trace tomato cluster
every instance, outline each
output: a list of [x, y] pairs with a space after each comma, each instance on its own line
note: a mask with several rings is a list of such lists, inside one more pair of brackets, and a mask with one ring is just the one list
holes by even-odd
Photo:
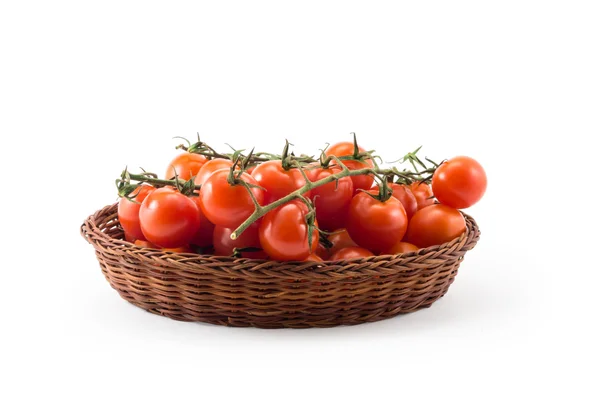
[[316, 261], [348, 259], [416, 251], [420, 248], [442, 244], [460, 236], [466, 229], [465, 219], [459, 210], [469, 207], [481, 199], [486, 189], [487, 181], [485, 171], [476, 160], [463, 156], [456, 157], [428, 168], [419, 160], [424, 170], [381, 170], [370, 153], [358, 146], [355, 141], [333, 144], [317, 159], [287, 155], [287, 144], [282, 157], [242, 156], [239, 152], [228, 156], [222, 155], [200, 142], [181, 153], [168, 165], [164, 180], [148, 173], [135, 175], [124, 172], [119, 187], [118, 218], [127, 239], [140, 247], [161, 248], [166, 251], [208, 253], [216, 255], [287, 261]]

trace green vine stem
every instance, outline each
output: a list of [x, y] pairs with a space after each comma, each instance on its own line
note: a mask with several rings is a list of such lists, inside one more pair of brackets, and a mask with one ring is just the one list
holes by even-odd
[[[339, 158], [330, 155], [329, 160], [334, 160], [342, 169], [341, 171], [314, 182], [310, 181], [304, 173], [305, 181], [304, 186], [277, 200], [267, 205], [260, 205], [254, 196], [249, 186], [244, 185], [252, 199], [255, 206], [255, 210], [252, 215], [241, 224], [231, 235], [231, 239], [234, 240], [238, 237], [252, 224], [272, 210], [294, 199], [303, 198], [303, 194], [317, 187], [330, 183], [347, 176], [354, 176], [371, 174], [376, 175], [398, 175], [404, 178], [410, 178], [416, 181], [415, 177], [419, 177], [425, 174], [433, 174], [435, 168], [429, 168], [419, 172], [399, 172], [396, 168], [388, 169], [381, 169], [376, 165], [372, 168], [366, 168], [351, 170], [344, 165]], [[387, 185], [383, 190], [388, 190]], [[389, 198], [389, 193], [384, 194]]]

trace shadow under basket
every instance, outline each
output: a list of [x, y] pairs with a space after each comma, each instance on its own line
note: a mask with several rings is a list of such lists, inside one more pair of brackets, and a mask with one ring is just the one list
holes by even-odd
[[103, 273], [110, 284], [125, 300], [150, 312], [183, 321], [198, 321], [227, 326], [270, 328], [300, 328], [351, 325], [382, 320], [428, 307], [447, 292], [456, 275], [464, 255], [476, 245], [481, 233], [474, 219], [465, 214], [467, 229], [463, 235], [445, 244], [421, 249], [417, 252], [394, 255], [385, 255], [349, 260], [314, 262], [282, 262], [267, 260], [239, 259], [221, 256], [172, 253], [154, 249], [142, 248], [125, 241], [117, 217], [117, 203], [101, 209], [87, 218], [81, 227], [82, 236], [94, 246]]

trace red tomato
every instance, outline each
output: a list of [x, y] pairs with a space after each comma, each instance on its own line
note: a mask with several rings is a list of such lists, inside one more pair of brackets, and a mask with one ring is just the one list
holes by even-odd
[[313, 252], [317, 249], [319, 234], [316, 228], [313, 232], [310, 248], [308, 240], [308, 226], [305, 218], [308, 213], [308, 207], [302, 202], [298, 200], [294, 200], [280, 206], [268, 213], [264, 216], [259, 228], [259, 235], [261, 246], [268, 255], [273, 259], [282, 261], [289, 260], [301, 260], [305, 259]]
[[466, 222], [460, 211], [442, 204], [435, 204], [420, 210], [414, 215], [409, 224], [407, 233], [404, 241], [410, 242], [418, 247], [423, 248], [448, 242], [460, 236], [466, 229]]
[[200, 226], [198, 230], [194, 236], [191, 240], [190, 243], [204, 248], [212, 245], [213, 241], [213, 233], [215, 226], [204, 214], [201, 207], [200, 200], [200, 196], [193, 196], [189, 198], [191, 198], [197, 206], [200, 218]]
[[[255, 211], [255, 206], [246, 188], [240, 184], [231, 186], [227, 180], [230, 171], [226, 169], [221, 169], [212, 173], [202, 186], [200, 193], [200, 203], [202, 211], [207, 218], [214, 224], [235, 229], [247, 219]], [[251, 190], [260, 206], [264, 203], [264, 197], [263, 190], [256, 188], [252, 188]], [[254, 178], [246, 173], [243, 173], [240, 178], [244, 181], [250, 184], [256, 185], [258, 184]]]
[[133, 202], [125, 198], [120, 198], [118, 206], [118, 219], [124, 231], [128, 241], [132, 242], [136, 240], [146, 240], [140, 226], [139, 210], [143, 201], [147, 196], [149, 194], [155, 190], [155, 187], [147, 185], [142, 185], [134, 191], [133, 195], [137, 194]]
[[169, 248], [174, 248], [188, 245], [190, 241], [196, 233], [200, 225], [200, 217], [198, 209], [193, 200], [170, 187], [165, 187], [154, 190], [144, 200], [140, 209], [140, 225], [144, 235], [150, 242], [157, 246]]
[[346, 247], [338, 251], [332, 256], [330, 260], [335, 261], [345, 259], [353, 259], [374, 256], [374, 254], [367, 249], [360, 247]]
[[[234, 229], [220, 226], [215, 227], [213, 235], [213, 243], [215, 251], [215, 255], [224, 256], [232, 256], [235, 248], [261, 248], [258, 232], [260, 223], [260, 221], [254, 223], [247, 228], [236, 240], [232, 240], [230, 236], [233, 233]], [[266, 259], [268, 255], [263, 251], [245, 251], [240, 254], [245, 258], [258, 259]]]
[[[305, 180], [300, 171], [296, 168], [292, 168], [285, 170], [282, 166], [281, 161], [275, 160], [262, 163], [253, 170], [252, 175], [256, 180], [260, 186], [266, 188], [265, 197], [265, 204], [271, 203], [304, 186]], [[309, 198], [310, 192], [303, 194]]]
[[[383, 251], [402, 239], [406, 231], [408, 222], [406, 212], [401, 202], [392, 196], [387, 201], [382, 202], [372, 197], [365, 192], [360, 192], [354, 196], [350, 205], [349, 211], [346, 224], [346, 228], [351, 238], [360, 246], [375, 252]], [[372, 191], [372, 193], [377, 193], [377, 191]]]
[[320, 242], [315, 252], [316, 254], [317, 255], [324, 260], [329, 259], [331, 253], [329, 249], [328, 249], [322, 244]]
[[308, 257], [303, 260], [307, 262], [309, 261], [320, 262], [324, 261], [323, 260], [321, 257], [314, 253], [313, 253], [308, 256]]
[[444, 204], [457, 209], [467, 208], [473, 205], [479, 201], [485, 193], [487, 186], [487, 179], [486, 174], [482, 166], [475, 160], [469, 157], [463, 156], [457, 156], [441, 164], [434, 173], [432, 181], [432, 186], [433, 192], [440, 203]]
[[417, 210], [418, 206], [417, 201], [414, 195], [408, 186], [400, 184], [392, 183], [388, 185], [393, 191], [392, 195], [400, 201], [404, 207], [407, 215], [409, 221]]
[[135, 240], [134, 245], [145, 248], [150, 248], [157, 249], [158, 247], [151, 243], [151, 242], [143, 240]]
[[[321, 228], [327, 230], [332, 231], [344, 227], [347, 211], [354, 192], [352, 180], [347, 176], [337, 180], [337, 188], [335, 181], [318, 187], [311, 190], [311, 197], [314, 201], [317, 219]], [[321, 180], [341, 171], [338, 167], [326, 169], [316, 169], [309, 171], [308, 176], [311, 181], [316, 181]]]
[[171, 248], [162, 248], [161, 247], [162, 251], [168, 252], [181, 253], [193, 253], [189, 247], [187, 246], [181, 246], [183, 247]]
[[195, 185], [202, 185], [208, 178], [211, 174], [217, 170], [222, 169], [229, 169], [233, 166], [233, 162], [228, 159], [222, 159], [218, 158], [207, 161], [200, 169], [195, 178]]
[[346, 229], [341, 229], [333, 232], [326, 237], [333, 245], [329, 250], [331, 254], [334, 254], [341, 249], [349, 247], [353, 247], [358, 246], [352, 239], [348, 233]]
[[423, 208], [434, 204], [433, 192], [430, 185], [426, 183], [414, 182], [410, 186], [410, 190], [411, 190], [417, 202], [417, 211]]
[[165, 175], [167, 180], [175, 177], [175, 172], [179, 178], [185, 180], [189, 180], [191, 177], [196, 176], [202, 166], [207, 162], [207, 158], [202, 155], [186, 152], [177, 155], [171, 162], [167, 168]]
[[[328, 156], [332, 155], [337, 157], [353, 155], [354, 151], [354, 143], [350, 142], [339, 142], [327, 148], [324, 154]], [[352, 176], [351, 179], [353, 183], [354, 190], [368, 190], [373, 186], [374, 178], [370, 175], [360, 175], [358, 176]], [[372, 168], [374, 164], [372, 159], [368, 159], [363, 161], [353, 160], [346, 160], [341, 162], [349, 169], [352, 170], [367, 168]], [[359, 146], [359, 151], [364, 152], [363, 148]]]
[[381, 253], [382, 254], [397, 254], [410, 252], [414, 252], [418, 251], [419, 248], [413, 244], [406, 242], [402, 242], [402, 241], [395, 244], [391, 247]]

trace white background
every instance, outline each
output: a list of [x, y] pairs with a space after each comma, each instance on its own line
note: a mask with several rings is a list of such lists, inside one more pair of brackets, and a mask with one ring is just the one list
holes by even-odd
[[[249, 2], [7, 1], [0, 3], [0, 114], [2, 193], [0, 292], [2, 304], [0, 397], [103, 397], [455, 397], [465, 398], [544, 397], [551, 393], [573, 398], [598, 397], [598, 269], [598, 171], [592, 139], [600, 131], [600, 8], [596, 1], [506, 1], [498, 2], [469, 1], [371, 2], [343, 1]], [[144, 312], [122, 300], [103, 278], [91, 247], [79, 235], [79, 225], [90, 213], [115, 200], [114, 180], [125, 165], [162, 172], [175, 153], [173, 136], [195, 137], [196, 132], [223, 151], [225, 144], [278, 152], [287, 137], [299, 152], [314, 152], [325, 143], [349, 139], [354, 130], [362, 144], [390, 161], [423, 144], [423, 154], [439, 160], [463, 153], [479, 159], [488, 172], [489, 188], [482, 202], [469, 210], [482, 228], [481, 242], [466, 258], [449, 293], [429, 309], [374, 324], [321, 330], [279, 330], [235, 329], [178, 322]]]

